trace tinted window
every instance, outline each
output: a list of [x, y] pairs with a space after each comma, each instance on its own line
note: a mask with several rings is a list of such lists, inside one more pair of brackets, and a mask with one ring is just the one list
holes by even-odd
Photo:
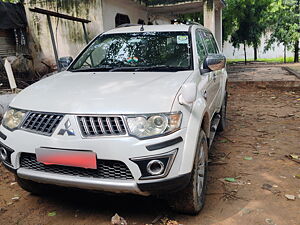
[[198, 32], [197, 30], [196, 35], [196, 40], [197, 50], [198, 56], [200, 61], [203, 61], [206, 55], [206, 50], [204, 44], [203, 39], [199, 30]]

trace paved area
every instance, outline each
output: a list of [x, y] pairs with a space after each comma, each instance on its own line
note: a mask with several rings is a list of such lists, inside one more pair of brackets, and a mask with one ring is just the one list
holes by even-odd
[[300, 63], [296, 63], [298, 64], [292, 64], [285, 67], [284, 68], [292, 74], [296, 76], [300, 79]]
[[300, 79], [296, 76], [285, 69], [283, 67], [288, 66], [285, 64], [277, 64], [275, 65], [265, 64], [257, 63], [259, 64], [239, 65], [229, 65], [228, 67], [229, 77], [229, 81], [236, 82], [247, 82], [252, 81], [256, 82], [258, 81], [269, 82], [273, 81], [286, 82], [292, 82], [299, 81], [300, 83]]

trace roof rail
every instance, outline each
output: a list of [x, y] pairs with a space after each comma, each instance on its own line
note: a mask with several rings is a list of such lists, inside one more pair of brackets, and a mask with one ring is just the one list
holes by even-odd
[[203, 25], [197, 22], [191, 21], [186, 21], [186, 25], [196, 25], [203, 26]]
[[116, 27], [117, 28], [129, 27], [136, 26], [142, 26], [139, 24], [135, 24], [125, 23], [127, 24], [122, 24]]

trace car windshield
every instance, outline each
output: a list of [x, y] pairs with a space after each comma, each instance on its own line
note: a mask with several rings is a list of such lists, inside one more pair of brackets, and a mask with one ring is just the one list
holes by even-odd
[[187, 32], [145, 32], [143, 33], [123, 33], [102, 35], [95, 39], [93, 43], [79, 56], [69, 69], [71, 71], [124, 71], [169, 71], [190, 70], [192, 66], [190, 43], [190, 39]]

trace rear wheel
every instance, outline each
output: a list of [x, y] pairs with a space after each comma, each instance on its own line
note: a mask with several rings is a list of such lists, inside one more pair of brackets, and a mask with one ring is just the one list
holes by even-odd
[[31, 193], [35, 195], [43, 195], [47, 193], [50, 189], [48, 185], [44, 184], [42, 184], [29, 180], [23, 179], [17, 176], [15, 176], [15, 178], [20, 187], [26, 191]]
[[205, 134], [203, 130], [201, 130], [198, 141], [198, 144], [194, 161], [193, 170], [192, 169], [191, 179], [187, 187], [179, 192], [175, 193], [169, 200], [170, 207], [176, 211], [181, 213], [192, 214], [198, 214], [204, 206], [205, 200], [205, 195], [207, 187], [207, 176], [208, 154], [208, 148], [207, 139]]

